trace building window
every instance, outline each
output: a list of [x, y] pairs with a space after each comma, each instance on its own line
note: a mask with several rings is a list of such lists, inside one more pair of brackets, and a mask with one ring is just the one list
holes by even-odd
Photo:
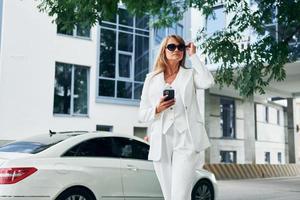
[[134, 127], [134, 136], [136, 136], [143, 139], [146, 135], [147, 137], [147, 127]]
[[113, 126], [109, 125], [96, 125], [96, 131], [100, 131], [113, 132]]
[[277, 153], [278, 163], [281, 164], [282, 162], [282, 153], [280, 152]]
[[178, 35], [182, 37], [183, 37], [183, 25], [182, 25], [179, 23], [173, 23], [171, 27], [165, 28], [158, 28], [154, 29], [154, 31], [155, 45], [159, 45], [162, 41], [167, 35]]
[[54, 99], [54, 107], [53, 112], [54, 114], [77, 115], [88, 115], [88, 92], [89, 68], [85, 66], [69, 64], [66, 63], [56, 62], [55, 76]]
[[265, 122], [268, 123], [269, 121], [269, 110], [268, 106], [265, 106]]
[[77, 37], [90, 38], [90, 32], [91, 28], [83, 25], [75, 25], [74, 29], [72, 30], [67, 30], [63, 24], [58, 24], [57, 27], [57, 33], [60, 34], [72, 36]]
[[231, 138], [235, 138], [235, 106], [234, 99], [225, 98], [221, 98], [220, 101], [220, 123], [223, 134], [223, 137]]
[[149, 71], [149, 29], [148, 25], [150, 16], [138, 17], [131, 16], [125, 9], [119, 9], [119, 13], [116, 18], [103, 20], [100, 27], [100, 48], [99, 63], [98, 86], [98, 97], [107, 98], [107, 97], [111, 98], [127, 100], [139, 100], [142, 92], [143, 85], [146, 75]]
[[237, 163], [236, 156], [236, 151], [220, 151], [220, 163]]
[[270, 164], [270, 152], [265, 152], [265, 162], [266, 164]]
[[277, 110], [277, 124], [280, 125], [280, 110]]

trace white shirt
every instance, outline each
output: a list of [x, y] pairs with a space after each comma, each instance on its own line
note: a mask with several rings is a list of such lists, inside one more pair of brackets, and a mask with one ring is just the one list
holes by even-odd
[[178, 132], [182, 132], [188, 128], [185, 116], [185, 110], [184, 105], [182, 101], [182, 99], [179, 88], [180, 88], [181, 84], [177, 81], [181, 79], [178, 77], [182, 75], [181, 70], [181, 66], [176, 77], [170, 85], [166, 82], [166, 87], [171, 87], [175, 92], [175, 104], [164, 111], [165, 112], [164, 116], [165, 120], [164, 119], [165, 123], [163, 125], [163, 134], [167, 134], [166, 133], [173, 123]]

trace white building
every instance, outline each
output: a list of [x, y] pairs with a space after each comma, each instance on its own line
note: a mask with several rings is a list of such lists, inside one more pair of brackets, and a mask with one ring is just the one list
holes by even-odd
[[[174, 33], [181, 35], [188, 41], [193, 40], [199, 27], [205, 26], [206, 20], [197, 10], [189, 10], [181, 22], [168, 29], [152, 30], [147, 27], [148, 17], [138, 18], [129, 16], [125, 9], [120, 8], [122, 12], [114, 19], [105, 21], [99, 26], [95, 26], [90, 29], [78, 26], [73, 31], [68, 33], [51, 22], [51, 18], [44, 13], [40, 13], [36, 7], [38, 2], [34, 1], [10, 0], [0, 0], [0, 137], [0, 141], [4, 142], [36, 134], [47, 133], [49, 129], [54, 131], [77, 130], [108, 130], [143, 137], [146, 133], [146, 124], [137, 123], [137, 115], [140, 95], [145, 76], [151, 69], [159, 43], [165, 35]], [[199, 102], [205, 112], [207, 127], [212, 144], [211, 148], [206, 151], [206, 161], [212, 163], [228, 162], [247, 163], [251, 162], [262, 163], [284, 163], [291, 161], [288, 157], [299, 157], [297, 152], [296, 145], [299, 140], [299, 133], [295, 133], [293, 127], [300, 118], [295, 111], [300, 109], [300, 104], [293, 100], [299, 93], [299, 89], [293, 85], [293, 77], [288, 76], [288, 80], [284, 83], [274, 83], [273, 87], [268, 89], [268, 95], [262, 96], [256, 96], [252, 99], [243, 99], [233, 90], [229, 88], [219, 90], [217, 86], [205, 92], [199, 91], [201, 102]], [[294, 107], [288, 107], [266, 100], [271, 97], [289, 97], [289, 105], [293, 103]], [[297, 69], [291, 73], [295, 76], [300, 73]], [[295, 64], [290, 69], [295, 69], [300, 64]], [[287, 119], [292, 119], [290, 124]], [[288, 123], [291, 127], [288, 131]]]

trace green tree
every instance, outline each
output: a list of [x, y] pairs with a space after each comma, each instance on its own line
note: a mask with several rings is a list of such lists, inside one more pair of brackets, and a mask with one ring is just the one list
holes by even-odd
[[[295, 0], [223, 0], [224, 12], [232, 14], [229, 25], [222, 30], [216, 32], [212, 35], [208, 36], [204, 29], [199, 30], [197, 40], [199, 45], [214, 63], [218, 63], [218, 69], [215, 77], [220, 87], [232, 85], [238, 90], [242, 96], [250, 96], [257, 92], [261, 94], [265, 92], [264, 88], [269, 85], [270, 81], [281, 81], [285, 79], [284, 64], [295, 61], [299, 56], [299, 52], [298, 39], [300, 35], [300, 1]], [[76, 24], [80, 24], [91, 27], [103, 19], [112, 18], [118, 11], [117, 7], [119, 0], [40, 0], [39, 9], [54, 17], [54, 21], [58, 24], [64, 24], [65, 29], [72, 29]], [[130, 13], [136, 15], [142, 15], [147, 14], [153, 16], [152, 25], [155, 27], [162, 27], [169, 26], [182, 18], [184, 13], [190, 8], [195, 8], [202, 12], [206, 16], [214, 15], [213, 9], [219, 0], [150, 0], [146, 1], [136, 0], [122, 0], [122, 2]], [[255, 41], [247, 44], [243, 49], [239, 48], [239, 44], [247, 31], [250, 31], [257, 36]], [[272, 23], [275, 18], [278, 25], [275, 38], [270, 34], [266, 34], [266, 24]]]

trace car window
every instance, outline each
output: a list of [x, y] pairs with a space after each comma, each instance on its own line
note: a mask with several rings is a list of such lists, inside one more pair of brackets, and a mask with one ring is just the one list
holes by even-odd
[[148, 158], [149, 146], [146, 144], [133, 139], [126, 138], [120, 137], [113, 137], [113, 153], [119, 157], [126, 158], [137, 159], [148, 160]]
[[57, 141], [56, 143], [45, 144], [37, 142], [21, 141], [20, 142], [16, 142], [10, 143], [0, 147], [0, 152], [9, 152], [22, 153], [26, 153], [35, 154], [40, 152], [56, 144], [61, 141]]
[[53, 135], [45, 134], [41, 134], [43, 135], [38, 135], [32, 136], [21, 140], [10, 142], [12, 143], [5, 144], [2, 146], [0, 146], [0, 152], [8, 152], [23, 153], [36, 154], [45, 150], [52, 146], [56, 145], [62, 141], [76, 135], [58, 134]]
[[112, 145], [111, 138], [109, 137], [103, 137], [101, 138], [97, 138], [88, 140], [80, 143], [76, 145], [67, 151], [63, 156], [69, 156], [74, 157], [72, 156], [81, 157], [117, 157], [113, 154], [112, 149]]

